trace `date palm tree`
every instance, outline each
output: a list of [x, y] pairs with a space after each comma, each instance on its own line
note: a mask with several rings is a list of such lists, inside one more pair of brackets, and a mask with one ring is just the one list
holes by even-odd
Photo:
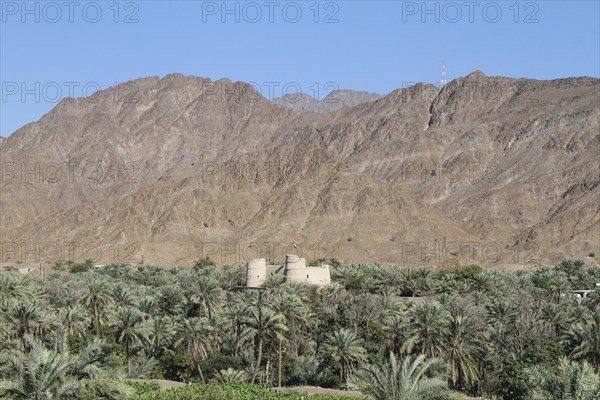
[[212, 319], [212, 315], [213, 311], [219, 308], [220, 304], [222, 290], [218, 281], [213, 277], [209, 275], [201, 275], [196, 279], [197, 286], [194, 290], [196, 291], [192, 297], [193, 301], [200, 304], [204, 312], [208, 319]]
[[[301, 334], [303, 326], [307, 326], [311, 320], [310, 315], [307, 311], [305, 306], [300, 297], [294, 294], [284, 293], [275, 296], [273, 303], [273, 310], [277, 313], [282, 314], [284, 318], [283, 322], [291, 334], [290, 336], [295, 344], [295, 354], [297, 357], [298, 351], [299, 338], [294, 334]], [[282, 381], [282, 367], [283, 345], [286, 338], [282, 331], [278, 338], [278, 386], [281, 387]]]
[[93, 324], [96, 335], [98, 337], [100, 332], [101, 318], [104, 310], [110, 303], [112, 299], [108, 290], [107, 289], [108, 284], [105, 280], [95, 277], [87, 281], [84, 288], [84, 292], [83, 301], [86, 306], [90, 308], [91, 311]]
[[[60, 329], [61, 325], [58, 317], [54, 311], [50, 309], [44, 309], [42, 312], [40, 322], [36, 327], [34, 331], [34, 336], [43, 340], [47, 338], [51, 335], [56, 335]], [[47, 307], [45, 304], [42, 306]]]
[[281, 352], [281, 348], [283, 337], [283, 333], [288, 330], [284, 323], [284, 319], [283, 315], [265, 307], [258, 309], [250, 310], [250, 317], [248, 320], [248, 325], [254, 332], [256, 347], [256, 351], [257, 357], [254, 371], [251, 379], [251, 383], [254, 383], [258, 374], [262, 360], [264, 342], [266, 338], [272, 336], [276, 337], [279, 341]]
[[448, 329], [444, 330], [443, 345], [443, 357], [447, 364], [450, 377], [452, 384], [456, 387], [463, 383], [468, 383], [476, 382], [480, 376], [480, 367], [477, 361], [483, 358], [482, 344], [478, 336], [480, 331], [472, 322], [468, 317], [459, 315], [449, 318]]
[[558, 303], [560, 302], [563, 295], [568, 291], [572, 289], [571, 285], [565, 273], [558, 273], [553, 276], [549, 283], [549, 291]]
[[442, 354], [442, 340], [446, 327], [446, 316], [444, 311], [440, 304], [435, 302], [429, 303], [423, 303], [415, 304], [408, 311], [409, 324], [408, 331], [409, 329], [408, 337], [401, 350], [406, 353], [411, 353], [416, 352], [431, 358]]
[[532, 367], [529, 371], [529, 379], [531, 387], [532, 396], [532, 400], [563, 400], [567, 399], [580, 400], [597, 400], [600, 396], [600, 379], [591, 364], [587, 362], [582, 362], [572, 361], [565, 357], [561, 357], [555, 368], [548, 368], [541, 366]]
[[12, 275], [8, 275], [2, 274], [0, 277], [0, 298], [2, 301], [6, 301], [10, 299], [18, 300], [33, 299], [33, 291], [31, 285], [31, 280], [24, 278], [16, 277]]
[[494, 286], [493, 282], [492, 277], [488, 272], [480, 272], [471, 277], [471, 283], [470, 281], [471, 286], [474, 290], [483, 292], [492, 290]]
[[383, 329], [386, 334], [386, 337], [388, 341], [388, 347], [396, 356], [400, 356], [401, 352], [401, 344], [404, 338], [406, 333], [405, 328], [407, 321], [405, 317], [400, 314], [394, 314], [389, 316], [383, 320]]
[[389, 267], [391, 268], [386, 268], [381, 271], [379, 275], [380, 286], [387, 286], [393, 290], [401, 287], [404, 277], [402, 270], [396, 267]]
[[566, 341], [573, 345], [572, 356], [576, 358], [589, 360], [596, 368], [600, 368], [600, 310], [598, 307], [594, 313], [583, 320], [575, 324], [567, 334]]
[[89, 319], [82, 305], [76, 304], [74, 305], [69, 305], [59, 310], [58, 317], [62, 327], [69, 336], [84, 336], [86, 332], [87, 327], [89, 327]]
[[136, 297], [134, 293], [131, 288], [122, 283], [118, 283], [113, 286], [111, 293], [114, 303], [118, 306], [133, 306], [136, 301]]
[[303, 303], [308, 301], [311, 294], [311, 290], [310, 286], [297, 282], [287, 282], [283, 287], [283, 292], [289, 295], [298, 297]]
[[228, 341], [231, 343], [230, 347], [234, 356], [239, 356], [242, 345], [247, 340], [250, 335], [250, 330], [244, 323], [247, 313], [248, 306], [241, 301], [239, 294], [228, 292], [223, 309], [224, 311], [219, 318], [223, 325], [227, 327], [231, 333], [230, 337], [226, 337], [222, 338], [221, 343], [224, 341]]
[[323, 288], [320, 292], [320, 295], [322, 300], [324, 311], [330, 314], [336, 315], [335, 314], [339, 307], [342, 302], [341, 299], [346, 296], [346, 292], [345, 288], [341, 284], [337, 282], [333, 282], [331, 286]]
[[240, 370], [235, 370], [231, 367], [226, 370], [220, 370], [217, 372], [211, 382], [218, 383], [226, 383], [245, 382], [249, 379], [246, 371]]
[[114, 327], [116, 336], [116, 341], [122, 344], [126, 361], [128, 374], [131, 375], [131, 362], [132, 350], [135, 345], [142, 343], [145, 339], [145, 332], [142, 325], [143, 317], [142, 313], [134, 307], [127, 306], [125, 307], [119, 307], [112, 317], [112, 326]]
[[175, 327], [170, 317], [166, 316], [156, 316], [143, 322], [143, 330], [146, 334], [146, 340], [149, 347], [149, 352], [152, 357], [156, 357], [160, 356], [171, 341], [175, 333]]
[[20, 339], [22, 349], [25, 350], [27, 346], [25, 336], [29, 334], [34, 334], [42, 323], [44, 315], [42, 308], [38, 302], [25, 300], [23, 301], [17, 301], [8, 305], [7, 309], [3, 314], [4, 319], [6, 320], [7, 324], [12, 326], [16, 337]]
[[59, 399], [64, 400], [76, 398], [83, 394], [87, 398], [98, 398], [120, 400], [126, 399], [132, 394], [130, 389], [113, 374], [109, 373], [95, 364], [105, 355], [100, 342], [92, 342], [78, 354], [70, 354], [64, 335], [56, 345], [57, 350], [45, 348], [41, 342], [37, 341], [30, 335], [26, 335], [24, 339], [30, 351], [25, 353], [5, 355], [1, 375], [10, 377], [0, 381], [0, 395], [7, 393], [14, 399], [33, 400]]
[[417, 289], [421, 291], [428, 291], [432, 288], [433, 280], [431, 269], [425, 268], [419, 268], [416, 272], [417, 285]]
[[159, 305], [156, 300], [156, 298], [152, 296], [146, 295], [139, 299], [136, 305], [137, 308], [145, 314], [147, 314], [146, 319], [151, 315], [157, 314], [159, 310]]
[[355, 365], [361, 362], [365, 362], [367, 358], [367, 354], [362, 341], [354, 332], [344, 328], [340, 328], [329, 335], [325, 343], [325, 348], [328, 355], [339, 365], [340, 371], [340, 380], [345, 386], [349, 373], [353, 370]]
[[272, 308], [268, 307], [264, 302], [263, 296], [264, 292], [262, 290], [257, 293], [251, 293], [246, 299], [249, 303], [247, 310], [247, 316], [244, 320], [245, 325], [250, 328], [253, 333], [255, 346], [256, 360], [250, 383], [254, 383], [258, 374], [262, 360], [264, 342], [269, 337], [277, 337], [279, 340], [283, 338], [283, 333], [289, 329], [285, 324], [285, 317], [280, 313], [275, 312]]
[[551, 326], [555, 334], [560, 337], [561, 334], [570, 326], [572, 322], [571, 318], [569, 314], [569, 308], [564, 305], [568, 303], [564, 303], [560, 304], [552, 303], [546, 306], [543, 311], [543, 317], [550, 327]]
[[419, 287], [419, 277], [416, 269], [409, 267], [401, 269], [402, 283], [401, 282], [402, 287], [402, 291], [404, 295], [409, 295], [414, 297]]
[[245, 268], [243, 268], [242, 263], [234, 266], [227, 265], [223, 266], [220, 276], [221, 284], [229, 289], [235, 286], [243, 284], [243, 279], [245, 275]]
[[392, 293], [386, 288], [381, 294], [381, 296], [377, 299], [378, 305], [378, 315], [377, 319], [381, 322], [386, 320], [386, 319], [395, 315], [401, 315], [405, 310], [405, 306], [401, 301], [399, 297]]
[[205, 359], [212, 348], [211, 341], [214, 329], [213, 328], [206, 317], [194, 317], [190, 318], [184, 318], [179, 324], [179, 330], [181, 333], [181, 337], [176, 341], [175, 345], [178, 346], [185, 342], [189, 353], [192, 357], [196, 365], [201, 382], [205, 383], [203, 372], [201, 368], [200, 360]]
[[283, 274], [269, 274], [261, 286], [268, 289], [280, 288], [285, 282], [286, 278]]
[[376, 365], [368, 364], [359, 369], [351, 379], [351, 385], [375, 400], [445, 400], [463, 398], [449, 389], [443, 376], [432, 374], [432, 368], [441, 361], [437, 359], [427, 359], [422, 355], [413, 358], [409, 356], [401, 362], [390, 352], [389, 362], [383, 365]]

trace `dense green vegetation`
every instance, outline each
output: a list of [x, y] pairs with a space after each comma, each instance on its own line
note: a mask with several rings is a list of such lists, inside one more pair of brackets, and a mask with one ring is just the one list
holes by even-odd
[[[202, 385], [196, 384], [175, 389], [171, 389], [163, 391], [154, 390], [145, 392], [144, 394], [133, 398], [135, 400], [238, 400], [250, 399], [271, 400], [299, 400], [302, 396], [296, 393], [282, 392], [272, 390], [262, 385], [254, 385], [239, 383], [230, 383], [228, 384], [210, 384]], [[311, 395], [310, 400], [363, 400], [355, 397], [337, 396]]]
[[[600, 268], [586, 266], [580, 261], [563, 261], [557, 266], [528, 271], [487, 270], [475, 265], [438, 270], [343, 264], [331, 259], [333, 285], [322, 289], [284, 282], [275, 275], [259, 290], [229, 291], [245, 281], [245, 265], [216, 267], [206, 258], [191, 268], [132, 267], [112, 264], [96, 271], [87, 264], [57, 265], [56, 272], [43, 279], [0, 275], [0, 398], [22, 399], [297, 399], [298, 395], [273, 391], [268, 387], [309, 385], [361, 391], [376, 400], [459, 399], [464, 395], [500, 399], [600, 399], [600, 290], [583, 299], [567, 293], [574, 289], [593, 289], [600, 280]], [[125, 378], [164, 378], [194, 384], [159, 392], [155, 386]], [[314, 400], [336, 397], [312, 396]]]

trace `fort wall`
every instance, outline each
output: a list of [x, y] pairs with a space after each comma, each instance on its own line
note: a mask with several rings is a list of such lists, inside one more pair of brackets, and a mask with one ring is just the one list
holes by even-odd
[[283, 274], [286, 282], [295, 282], [305, 284], [321, 286], [325, 286], [331, 283], [329, 266], [325, 265], [320, 267], [307, 267], [305, 259], [295, 255], [287, 255], [283, 266], [279, 265], [273, 266], [266, 266], [266, 259], [254, 259], [249, 261], [248, 264], [246, 279], [246, 287], [258, 287], [262, 285], [270, 274]]

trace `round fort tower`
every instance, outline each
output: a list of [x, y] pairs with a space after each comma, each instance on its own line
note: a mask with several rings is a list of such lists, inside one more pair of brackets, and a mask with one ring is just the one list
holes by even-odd
[[297, 255], [286, 255], [285, 267], [284, 274], [287, 282], [296, 282], [303, 283], [308, 280], [308, 272], [306, 266], [305, 258], [301, 258]]
[[257, 287], [261, 285], [266, 279], [267, 274], [266, 261], [263, 257], [258, 259], [253, 259], [248, 262], [246, 280], [246, 287]]

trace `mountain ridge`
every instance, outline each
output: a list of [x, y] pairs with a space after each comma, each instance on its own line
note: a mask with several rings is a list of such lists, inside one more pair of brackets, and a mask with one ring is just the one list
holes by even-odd
[[[93, 99], [64, 100], [38, 121], [25, 125], [0, 143], [3, 161], [27, 166], [61, 164], [76, 160], [72, 182], [64, 177], [54, 184], [34, 179], [2, 179], [1, 240], [8, 243], [72, 240], [92, 243], [135, 242], [148, 261], [189, 264], [198, 257], [197, 244], [204, 241], [270, 241], [336, 243], [341, 260], [441, 265], [458, 262], [440, 249], [433, 257], [421, 257], [414, 244], [424, 244], [426, 253], [442, 243], [495, 243], [503, 249], [534, 243], [544, 262], [571, 255], [581, 258], [598, 250], [597, 174], [591, 169], [600, 145], [598, 130], [598, 79], [585, 77], [543, 81], [486, 76], [476, 71], [441, 88], [420, 83], [362, 103], [322, 113], [300, 113], [262, 97], [250, 84], [172, 74], [127, 82]], [[79, 169], [88, 164], [100, 165], [108, 178], [113, 170], [135, 169], [110, 180], [86, 179]], [[478, 256], [462, 260], [494, 265], [528, 264], [519, 259], [483, 260]], [[292, 179], [315, 168], [328, 174], [328, 181]], [[206, 177], [217, 178], [219, 184], [209, 184]]]

